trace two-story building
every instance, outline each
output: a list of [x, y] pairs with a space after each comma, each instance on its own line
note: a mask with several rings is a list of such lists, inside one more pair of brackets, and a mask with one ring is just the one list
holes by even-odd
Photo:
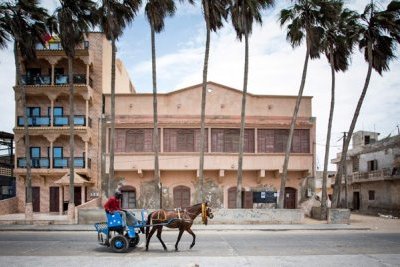
[[[75, 168], [74, 199], [75, 205], [78, 206], [93, 198], [98, 197], [101, 190], [100, 167], [100, 149], [101, 145], [100, 128], [103, 98], [103, 92], [110, 92], [111, 78], [111, 45], [102, 33], [93, 32], [88, 34], [84, 42], [76, 48], [76, 55], [73, 61], [74, 105], [74, 120], [69, 122], [69, 93], [68, 60], [57, 37], [53, 37], [45, 47], [38, 43], [36, 49], [37, 59], [33, 61], [27, 61], [19, 57], [22, 68], [22, 83], [14, 87], [16, 104], [14, 133], [16, 146], [15, 155], [15, 171], [19, 212], [24, 212], [25, 208], [26, 180], [26, 163], [24, 137], [24, 111], [28, 118], [29, 150], [31, 161], [33, 204], [33, 212], [53, 212], [62, 213], [67, 210], [67, 206], [69, 199], [69, 158], [73, 156], [73, 163]], [[121, 62], [117, 60], [117, 85], [128, 90], [134, 90], [130, 83], [129, 78]], [[72, 122], [74, 126], [74, 155], [70, 154], [69, 137], [69, 126]], [[22, 98], [24, 89], [26, 93], [26, 109], [24, 110]]]
[[[379, 133], [363, 131], [358, 131], [352, 135], [353, 147], [348, 152], [346, 160], [346, 167], [348, 178], [348, 201], [352, 209], [361, 211], [361, 212], [374, 214], [379, 213], [390, 214], [400, 216], [400, 135], [389, 137], [379, 140]], [[342, 180], [341, 200], [343, 200], [345, 187]], [[337, 158], [332, 161], [334, 163], [339, 163], [341, 154], [337, 153]]]
[[[199, 170], [201, 90], [202, 84], [193, 86], [157, 95], [160, 151], [159, 162], [164, 207], [183, 207], [195, 204], [199, 199]], [[247, 100], [245, 137], [243, 167], [243, 208], [262, 207], [275, 207], [279, 190], [286, 145], [292, 116], [297, 96], [256, 95], [248, 93]], [[156, 191], [159, 182], [154, 180], [153, 125], [153, 104], [152, 93], [137, 93], [133, 94], [116, 94], [115, 174], [115, 179], [123, 182], [123, 208], [155, 207], [158, 202]], [[204, 169], [204, 190], [206, 197], [214, 207], [236, 208], [238, 152], [242, 91], [212, 82], [207, 83], [206, 125]], [[286, 185], [285, 208], [296, 208], [300, 200], [306, 196], [308, 184], [306, 177], [314, 177], [315, 143], [316, 120], [312, 116], [311, 97], [303, 97], [295, 129]], [[110, 117], [110, 94], [104, 96], [106, 101], [106, 117]], [[108, 129], [106, 139], [107, 172], [110, 141]]]

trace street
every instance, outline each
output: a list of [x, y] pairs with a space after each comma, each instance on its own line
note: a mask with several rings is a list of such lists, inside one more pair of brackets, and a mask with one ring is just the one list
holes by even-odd
[[0, 232], [0, 266], [113, 266], [117, 265], [154, 266], [207, 266], [219, 266], [227, 264], [231, 266], [358, 266], [400, 266], [400, 233], [381, 233], [369, 231], [288, 231], [284, 232], [248, 231], [194, 231], [197, 236], [195, 247], [190, 250], [191, 236], [185, 232], [179, 245], [180, 251], [175, 252], [174, 247], [178, 232], [172, 231], [164, 231], [162, 236], [169, 250], [164, 252], [156, 236], [152, 238], [148, 252], [145, 251], [144, 234], [137, 248], [123, 254], [113, 253], [110, 248], [98, 245], [96, 232], [88, 232]]

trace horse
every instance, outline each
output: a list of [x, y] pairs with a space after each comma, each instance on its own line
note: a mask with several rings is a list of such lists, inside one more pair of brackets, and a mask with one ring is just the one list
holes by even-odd
[[[202, 221], [206, 226], [208, 222], [208, 218], [212, 219], [214, 217], [212, 211], [207, 202], [201, 203], [182, 209], [168, 210], [160, 209], [162, 210], [157, 210], [149, 214], [147, 222], [149, 224], [146, 228], [146, 251], [148, 251], [149, 243], [151, 238], [155, 231], [157, 231], [157, 237], [161, 243], [166, 252], [167, 248], [161, 237], [163, 226], [170, 228], [179, 228], [179, 234], [175, 246], [175, 250], [178, 251], [178, 244], [184, 231], [186, 231], [193, 236], [193, 240], [190, 246], [190, 250], [195, 244], [196, 236], [191, 229], [194, 219], [200, 214], [202, 214]], [[152, 229], [149, 233], [149, 230], [152, 225]]]

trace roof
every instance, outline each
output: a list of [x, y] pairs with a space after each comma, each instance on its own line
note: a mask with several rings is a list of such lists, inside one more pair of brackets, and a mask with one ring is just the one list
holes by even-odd
[[[74, 173], [74, 185], [82, 185], [87, 184], [91, 184], [94, 182], [89, 181], [80, 175], [75, 172]], [[68, 173], [66, 174], [58, 180], [54, 182], [55, 184], [64, 185], [69, 185], [70, 183], [70, 174]]]
[[[202, 86], [202, 82], [188, 87], [186, 87], [172, 91], [165, 93], [157, 93], [157, 95], [167, 95], [165, 96], [176, 94], [185, 91], [194, 89]], [[247, 95], [255, 97], [263, 97], [284, 98], [297, 98], [297, 95], [268, 95], [256, 94], [248, 93], [247, 91]], [[208, 81], [206, 85], [212, 85], [216, 86], [233, 91], [234, 92], [242, 94], [242, 90], [241, 90], [234, 88], [221, 84], [212, 81]], [[128, 93], [124, 93], [120, 94], [116, 94], [119, 96], [126, 96], [124, 95], [133, 96], [144, 95], [144, 96], [148, 95], [152, 95], [152, 93], [134, 93], [136, 94]], [[302, 96], [302, 98], [312, 98], [312, 96]], [[109, 96], [110, 94], [111, 93], [106, 93], [108, 94], [103, 94]]]

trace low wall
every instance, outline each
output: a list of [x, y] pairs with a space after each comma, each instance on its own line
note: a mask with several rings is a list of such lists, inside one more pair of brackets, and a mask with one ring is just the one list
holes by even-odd
[[[208, 224], [300, 224], [304, 222], [304, 213], [299, 209], [216, 209], [218, 210], [213, 210], [214, 218], [208, 220]], [[98, 222], [106, 221], [105, 213], [103, 209], [78, 209], [77, 224], [92, 224]], [[137, 209], [132, 211], [136, 214], [137, 218], [141, 220], [140, 214], [141, 210]], [[201, 224], [201, 216], [198, 216], [194, 224]]]
[[18, 205], [17, 198], [15, 197], [7, 199], [1, 200], [0, 201], [0, 215], [8, 214], [17, 213], [18, 210], [17, 203]]
[[82, 210], [99, 210], [99, 207], [101, 207], [101, 200], [100, 198], [96, 198], [80, 205], [75, 207], [75, 222], [79, 224], [80, 224], [79, 219], [79, 211]]

